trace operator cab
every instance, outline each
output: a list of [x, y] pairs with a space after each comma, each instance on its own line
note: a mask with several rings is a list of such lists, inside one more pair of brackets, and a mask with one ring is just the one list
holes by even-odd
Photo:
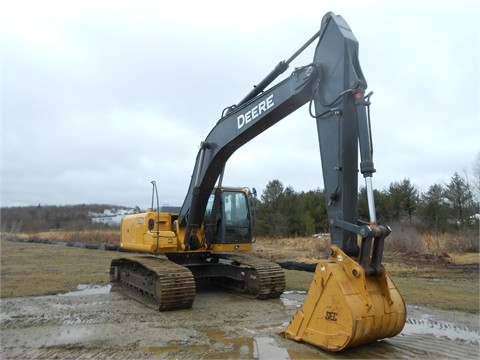
[[216, 187], [213, 191], [209, 198], [206, 209], [204, 221], [204, 233], [207, 240], [207, 244], [239, 244], [252, 242], [252, 214], [250, 209], [249, 194], [249, 190], [245, 188], [220, 188]]

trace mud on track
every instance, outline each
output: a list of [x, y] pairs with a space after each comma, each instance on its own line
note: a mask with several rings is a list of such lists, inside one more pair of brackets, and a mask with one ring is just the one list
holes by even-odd
[[305, 299], [305, 292], [287, 292], [279, 299], [261, 301], [249, 299], [232, 293], [205, 288], [199, 289], [192, 309], [161, 313], [143, 306], [107, 285], [59, 295], [2, 299], [0, 318], [1, 330], [2, 359], [34, 358], [131, 359], [197, 359], [201, 358], [216, 359], [327, 359], [331, 358], [342, 359], [375, 358], [478, 359], [480, 352], [478, 315], [428, 309], [408, 306], [408, 320], [404, 330], [399, 336], [334, 354], [322, 351], [309, 345], [298, 343], [283, 338], [280, 333]]

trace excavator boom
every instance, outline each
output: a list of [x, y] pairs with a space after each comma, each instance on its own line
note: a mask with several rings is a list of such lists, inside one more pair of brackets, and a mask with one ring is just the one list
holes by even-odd
[[201, 144], [194, 170], [192, 175], [190, 187], [179, 215], [179, 221], [181, 225], [185, 224], [187, 228], [185, 238], [185, 243], [187, 248], [197, 241], [197, 231], [203, 220], [208, 199], [215, 184], [223, 170], [228, 159], [240, 147], [306, 103], [311, 99], [314, 88], [319, 78], [319, 73], [316, 66], [313, 64], [296, 70], [290, 77], [241, 106], [238, 106], [226, 116], [220, 119], [216, 125]]

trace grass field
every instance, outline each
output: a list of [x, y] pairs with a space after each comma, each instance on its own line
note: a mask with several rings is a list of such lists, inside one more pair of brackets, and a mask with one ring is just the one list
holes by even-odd
[[[114, 251], [96, 250], [31, 242], [8, 241], [6, 236], [2, 236], [0, 251], [0, 272], [1, 276], [0, 293], [1, 298], [54, 294], [73, 290], [80, 284], [108, 284], [110, 261], [121, 254]], [[433, 254], [413, 253], [385, 253], [384, 264], [407, 303], [423, 305], [448, 310], [457, 310], [479, 314], [479, 253], [452, 253], [439, 256]], [[299, 238], [295, 239], [258, 239], [254, 246], [253, 254], [276, 261], [290, 260], [294, 261], [315, 262], [325, 258], [328, 247], [328, 239]], [[285, 270], [288, 290], [308, 290], [313, 274], [305, 272]], [[47, 236], [52, 240], [65, 242], [66, 234], [55, 232]], [[112, 233], [100, 234], [96, 233], [96, 239], [107, 239], [110, 244], [115, 244]], [[36, 234], [34, 241], [42, 241], [42, 234]], [[83, 232], [82, 239], [88, 235]], [[78, 236], [75, 241], [80, 241]]]

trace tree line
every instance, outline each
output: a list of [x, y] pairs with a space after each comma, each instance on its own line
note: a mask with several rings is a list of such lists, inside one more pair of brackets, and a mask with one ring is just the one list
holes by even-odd
[[[409, 179], [391, 183], [389, 187], [382, 191], [374, 190], [374, 196], [378, 223], [390, 225], [400, 223], [407, 224], [422, 232], [442, 233], [455, 231], [472, 234], [478, 238], [479, 228], [480, 170], [480, 156], [478, 156], [478, 169], [475, 173], [476, 182], [471, 186], [467, 178], [455, 173], [446, 185], [432, 184], [425, 193], [421, 193]], [[321, 189], [297, 192], [291, 186], [285, 187], [280, 180], [273, 180], [268, 183], [263, 191], [260, 199], [254, 198], [256, 218], [256, 235], [277, 238], [285, 237], [308, 236], [319, 233], [327, 233], [329, 229], [327, 213], [327, 204], [325, 191]], [[122, 206], [108, 205], [102, 204], [54, 206], [39, 206], [17, 207], [5, 207], [0, 209], [0, 231], [5, 232], [25, 232], [30, 233], [53, 230], [66, 230], [75, 231], [108, 228], [106, 224], [92, 222], [90, 213], [101, 213], [106, 209], [126, 209]], [[361, 188], [358, 194], [358, 219], [369, 221], [366, 188]]]
[[[377, 220], [378, 224], [407, 223], [423, 231], [441, 233], [452, 231], [462, 231], [479, 232], [479, 203], [475, 200], [474, 191], [466, 178], [455, 173], [447, 185], [437, 184], [431, 185], [426, 192], [421, 193], [415, 185], [407, 178], [401, 181], [391, 183], [388, 188], [382, 191], [374, 190], [374, 197], [377, 213]], [[317, 233], [327, 233], [329, 227], [327, 219], [327, 205], [325, 191], [320, 189], [303, 192], [296, 192], [291, 186], [285, 187], [280, 180], [272, 180], [266, 185], [260, 199], [255, 199], [256, 225], [256, 234], [260, 236], [277, 237], [310, 236]], [[364, 186], [358, 193], [358, 219], [369, 221], [367, 197]]]

